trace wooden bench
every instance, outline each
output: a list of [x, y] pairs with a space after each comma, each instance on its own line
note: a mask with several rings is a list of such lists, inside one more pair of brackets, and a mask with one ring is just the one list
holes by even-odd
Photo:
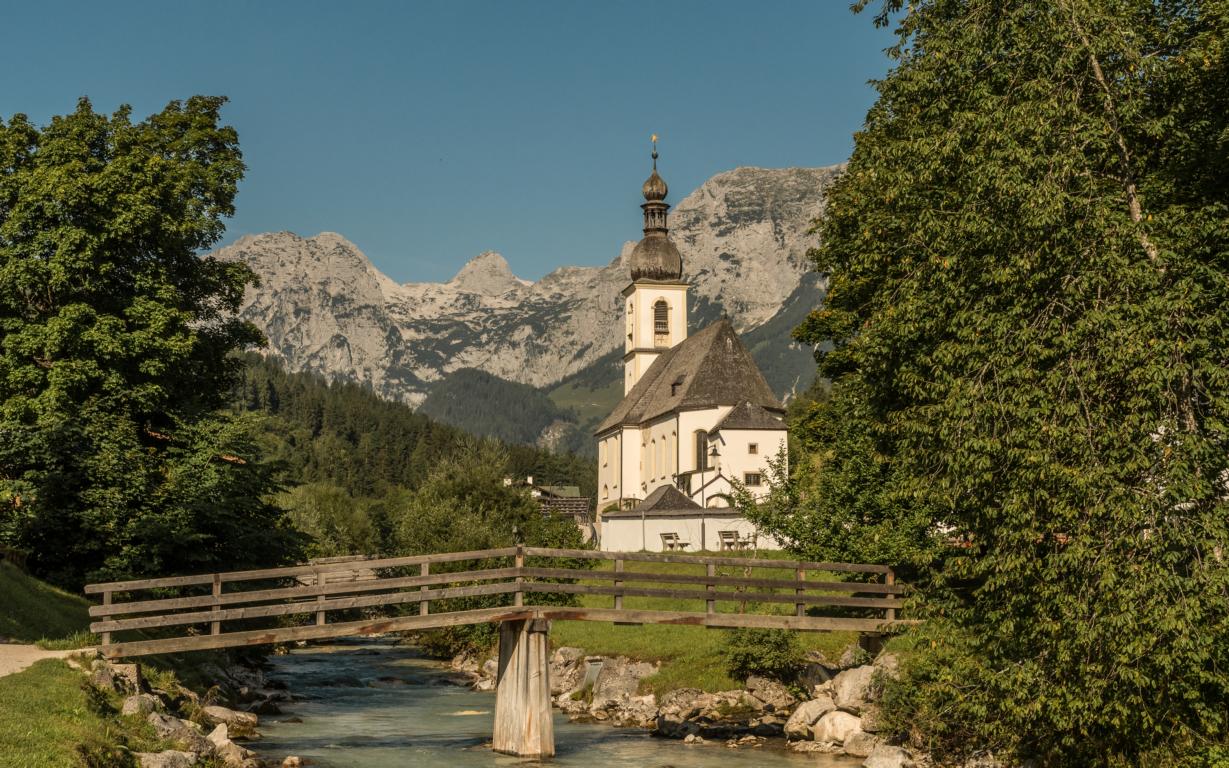
[[718, 530], [721, 551], [728, 551], [740, 549], [740, 541], [737, 531], [733, 530]]
[[681, 540], [678, 533], [674, 532], [660, 533], [663, 546], [663, 551], [684, 551], [690, 546], [689, 542]]

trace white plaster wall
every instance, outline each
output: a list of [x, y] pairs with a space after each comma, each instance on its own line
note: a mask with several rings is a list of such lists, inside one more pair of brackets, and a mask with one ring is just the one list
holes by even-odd
[[[719, 456], [718, 464], [722, 474], [739, 482], [745, 482], [746, 473], [757, 473], [761, 475], [762, 486], [747, 488], [757, 497], [765, 495], [768, 491], [768, 460], [775, 457], [786, 444], [786, 430], [724, 430], [719, 434], [718, 447]], [[748, 447], [753, 443], [757, 445], [757, 454], [751, 454]]]
[[[687, 337], [687, 285], [632, 284], [627, 290], [624, 298], [625, 320], [624, 335], [625, 353], [631, 353], [631, 357], [625, 361], [624, 392], [628, 393], [659, 355], [661, 350], [672, 348]], [[665, 345], [657, 345], [654, 332], [654, 306], [657, 301], [665, 299], [669, 308], [669, 334]]]
[[684, 411], [678, 415], [680, 442], [683, 448], [680, 454], [679, 472], [691, 471], [696, 470], [694, 434], [696, 430], [710, 431], [730, 410], [731, 406], [721, 406], [707, 409]]
[[[723, 513], [710, 512], [702, 517], [697, 510], [695, 517], [647, 517], [643, 519], [636, 517], [621, 517], [609, 519], [603, 525], [600, 545], [603, 550], [628, 552], [639, 551], [663, 552], [661, 534], [668, 532], [678, 533], [681, 539], [689, 543], [686, 551], [695, 552], [701, 549], [701, 530], [704, 530], [703, 548], [712, 551], [720, 551], [720, 530], [735, 530], [741, 538], [755, 534], [755, 527], [744, 518], [727, 511]], [[781, 547], [776, 540], [764, 534], [759, 534], [756, 539], [757, 549], [777, 550]]]
[[620, 471], [623, 461], [623, 457], [620, 448], [620, 432], [615, 432], [601, 438], [598, 442], [598, 455], [599, 459], [598, 474], [598, 494], [597, 509], [600, 510], [619, 499], [621, 491]]
[[620, 498], [644, 498], [644, 494], [641, 490], [640, 478], [641, 442], [641, 430], [637, 427], [624, 427], [622, 431], [621, 450], [621, 469]]

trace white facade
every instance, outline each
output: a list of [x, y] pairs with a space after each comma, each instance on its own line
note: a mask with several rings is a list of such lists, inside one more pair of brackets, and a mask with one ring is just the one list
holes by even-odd
[[625, 316], [624, 395], [628, 394], [644, 373], [664, 350], [672, 348], [687, 337], [687, 284], [635, 281], [623, 291]]
[[642, 518], [633, 514], [608, 518], [604, 521], [601, 537], [601, 549], [609, 551], [641, 551], [658, 552], [665, 551], [662, 534], [677, 534], [683, 551], [722, 551], [721, 532], [732, 532], [737, 539], [759, 549], [781, 549], [779, 542], [764, 534], [757, 532], [754, 526], [733, 509], [714, 509], [688, 516], [671, 516], [647, 514]]

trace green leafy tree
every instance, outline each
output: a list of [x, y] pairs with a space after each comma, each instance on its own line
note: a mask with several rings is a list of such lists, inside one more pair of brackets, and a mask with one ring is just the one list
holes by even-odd
[[30, 551], [32, 567], [61, 584], [78, 585], [87, 578], [264, 562], [271, 553], [290, 552], [294, 537], [282, 526], [280, 511], [262, 500], [271, 480], [250, 437], [250, 423], [219, 414], [237, 365], [227, 354], [261, 340], [257, 330], [234, 318], [245, 288], [256, 279], [246, 266], [197, 255], [220, 238], [244, 169], [234, 129], [218, 124], [222, 98], [192, 97], [137, 123], [126, 106], [109, 116], [96, 113], [87, 99], [40, 129], [19, 113], [0, 126], [0, 538]]
[[829, 344], [820, 371], [833, 381], [833, 400], [850, 406], [823, 414], [825, 507], [836, 509], [842, 497], [874, 509], [925, 510], [949, 544], [922, 591], [927, 626], [919, 659], [890, 699], [898, 725], [947, 760], [980, 747], [1047, 765], [1161, 765], [1225, 740], [1229, 723], [1229, 503], [1229, 363], [1229, 6], [1222, 2], [955, 0], [887, 1], [879, 20], [898, 24], [893, 69], [881, 82], [847, 170], [829, 193], [816, 264], [831, 280], [827, 302], [795, 332], [800, 341]]

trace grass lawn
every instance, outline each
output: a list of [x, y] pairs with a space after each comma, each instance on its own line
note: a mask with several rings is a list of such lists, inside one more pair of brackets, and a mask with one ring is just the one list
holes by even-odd
[[[728, 630], [668, 625], [622, 626], [599, 622], [558, 621], [552, 626], [551, 635], [554, 646], [575, 646], [595, 655], [621, 655], [640, 660], [662, 662], [660, 672], [644, 681], [645, 692], [660, 693], [682, 687], [693, 687], [708, 691], [728, 690], [742, 686], [726, 674], [722, 649]], [[834, 661], [847, 646], [858, 641], [854, 632], [801, 632], [797, 635], [803, 650], [817, 650]], [[630, 609], [704, 611], [704, 603], [697, 600], [637, 597], [625, 597], [623, 606]], [[627, 562], [627, 570], [668, 574], [704, 575], [703, 565], [642, 562]], [[746, 575], [744, 567], [718, 568], [718, 575], [763, 578], [793, 579], [792, 572], [779, 569], [756, 568]], [[605, 595], [579, 595], [581, 606], [607, 608], [613, 607], [613, 598]], [[758, 613], [770, 612], [793, 613], [793, 604], [760, 603], [747, 608]], [[683, 589], [697, 586], [637, 581], [627, 585]], [[739, 606], [731, 602], [718, 602], [715, 609], [720, 612], [735, 612]], [[754, 555], [760, 559], [789, 559], [783, 553], [759, 552]], [[603, 563], [601, 570], [613, 570], [613, 563]], [[731, 557], [738, 553], [708, 553]], [[832, 580], [835, 575], [825, 574], [822, 578]], [[593, 581], [608, 586], [611, 581]]]
[[135, 765], [129, 755], [117, 748], [122, 743], [133, 751], [158, 747], [150, 726], [136, 719], [121, 718], [116, 713], [118, 696], [93, 693], [84, 685], [86, 678], [61, 660], [42, 660], [23, 672], [0, 678], [0, 768], [56, 768]]
[[87, 633], [89, 621], [88, 611], [89, 603], [84, 597], [71, 594], [40, 581], [22, 572], [10, 563], [0, 561], [0, 635], [21, 642], [44, 641], [43, 645], [66, 648], [79, 647], [92, 643]]

